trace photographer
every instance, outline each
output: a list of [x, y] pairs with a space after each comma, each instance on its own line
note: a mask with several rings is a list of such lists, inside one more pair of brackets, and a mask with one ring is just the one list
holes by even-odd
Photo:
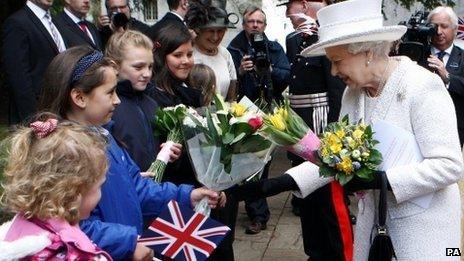
[[[281, 99], [281, 93], [287, 87], [290, 74], [290, 67], [287, 58], [283, 49], [277, 42], [268, 40], [264, 33], [266, 26], [266, 16], [261, 8], [254, 6], [250, 6], [243, 12], [243, 31], [238, 34], [231, 42], [228, 49], [232, 56], [238, 75], [238, 90], [239, 98], [246, 96], [253, 101], [259, 98], [265, 98], [269, 103], [273, 99]], [[266, 199], [261, 199], [254, 201], [246, 201], [245, 205], [247, 213], [252, 222], [245, 232], [248, 234], [256, 234], [267, 227], [266, 224], [270, 215]], [[267, 179], [270, 162], [265, 166], [261, 179]], [[252, 46], [253, 40], [256, 45]], [[257, 46], [261, 50], [256, 50]]]
[[127, 0], [105, 0], [105, 5], [107, 10], [107, 14], [102, 14], [98, 19], [98, 25], [100, 32], [101, 38], [104, 46], [106, 46], [106, 43], [111, 36], [115, 31], [123, 31], [127, 29], [139, 31], [148, 36], [150, 30], [150, 26], [132, 17], [131, 16], [131, 11], [129, 6]]
[[[281, 99], [281, 94], [288, 84], [290, 76], [290, 66], [284, 51], [280, 44], [275, 41], [269, 41], [264, 33], [266, 26], [266, 16], [261, 8], [254, 6], [250, 6], [243, 12], [243, 31], [238, 34], [229, 44], [228, 49], [233, 58], [239, 80], [238, 91], [239, 97], [247, 96], [250, 100], [254, 101], [261, 97], [261, 91], [258, 85], [271, 85], [273, 98]], [[264, 50], [255, 50], [252, 45], [255, 38], [259, 46], [264, 46]], [[256, 61], [252, 58], [257, 58], [261, 61], [259, 65], [263, 64], [264, 68], [256, 66]], [[266, 81], [266, 73], [270, 74], [269, 82], [262, 82], [261, 80]], [[265, 64], [265, 60], [267, 60], [267, 67]], [[254, 54], [260, 54], [258, 57]]]
[[440, 6], [431, 11], [428, 17], [428, 21], [437, 25], [438, 30], [437, 35], [432, 37], [431, 42], [431, 54], [427, 60], [429, 68], [439, 75], [445, 84], [452, 99], [456, 110], [458, 129], [461, 147], [462, 147], [464, 140], [464, 53], [462, 49], [453, 44], [457, 33], [458, 23], [458, 18], [452, 8]]

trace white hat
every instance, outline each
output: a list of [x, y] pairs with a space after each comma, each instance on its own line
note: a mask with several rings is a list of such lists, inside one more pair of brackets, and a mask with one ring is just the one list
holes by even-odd
[[383, 16], [381, 12], [381, 0], [350, 0], [327, 6], [317, 12], [318, 21], [320, 25], [318, 31], [319, 41], [305, 49], [300, 53], [304, 56], [316, 56], [325, 55], [325, 48], [329, 47], [358, 42], [379, 41], [394, 41], [400, 39], [407, 29], [405, 26], [395, 25], [397, 26], [383, 26]]

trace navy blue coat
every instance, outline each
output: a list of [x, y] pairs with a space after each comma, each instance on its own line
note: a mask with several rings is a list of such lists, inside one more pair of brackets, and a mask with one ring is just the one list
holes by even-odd
[[[290, 74], [290, 65], [283, 49], [279, 43], [275, 41], [269, 41], [265, 36], [265, 40], [268, 46], [269, 56], [272, 68], [271, 77], [274, 93], [274, 97], [280, 98], [283, 91], [288, 85]], [[245, 31], [242, 31], [232, 40], [227, 49], [228, 49], [232, 56], [237, 73], [238, 72], [243, 56], [249, 54], [253, 53], [252, 48], [246, 36]], [[239, 98], [246, 96], [253, 101], [260, 98], [260, 91], [257, 86], [257, 80], [253, 73], [247, 72], [242, 75], [238, 75], [238, 90]]]
[[155, 118], [155, 111], [158, 107], [157, 102], [143, 92], [135, 91], [132, 86], [129, 80], [119, 81], [117, 87], [117, 93], [121, 101], [120, 105], [116, 108], [112, 117], [114, 124], [112, 130], [112, 134], [118, 141], [122, 142], [131, 157], [136, 163], [142, 171], [146, 171], [155, 159], [159, 151], [159, 143], [158, 139], [154, 137], [152, 124]]
[[[173, 199], [186, 206], [191, 206], [190, 195], [193, 187], [188, 185], [180, 185], [178, 187], [171, 183], [155, 183], [151, 179], [141, 177], [139, 168], [132, 160], [126, 151], [120, 147], [110, 133], [107, 132], [108, 143], [107, 156], [109, 163], [109, 169], [107, 173], [106, 180], [101, 189], [102, 194], [101, 199], [96, 208], [91, 212], [90, 217], [80, 222], [80, 227], [94, 243], [110, 254], [114, 260], [121, 260], [130, 259], [134, 252], [138, 235], [142, 234], [144, 222], [155, 218], [169, 201]], [[108, 124], [107, 128], [111, 130], [112, 122]]]

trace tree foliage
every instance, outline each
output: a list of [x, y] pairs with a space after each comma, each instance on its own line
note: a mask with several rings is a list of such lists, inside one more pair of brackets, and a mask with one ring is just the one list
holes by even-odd
[[[419, 3], [423, 5], [427, 10], [431, 10], [436, 7], [439, 6], [444, 5], [452, 7], [456, 5], [456, 0], [393, 0], [397, 3], [409, 10], [410, 10], [411, 7], [417, 3]], [[329, 0], [329, 2], [335, 2], [333, 3], [339, 2], [346, 1], [344, 0]], [[384, 5], [385, 7], [385, 1], [387, 0], [383, 0]]]
[[431, 10], [436, 7], [441, 5], [445, 5], [453, 7], [456, 3], [455, 0], [395, 0], [396, 3], [398, 3], [409, 10], [416, 2], [421, 3], [426, 9]]

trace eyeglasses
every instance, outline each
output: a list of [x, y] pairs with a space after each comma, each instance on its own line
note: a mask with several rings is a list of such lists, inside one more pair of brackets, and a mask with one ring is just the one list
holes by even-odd
[[262, 25], [264, 24], [264, 21], [260, 20], [246, 20], [246, 23], [251, 25], [257, 23], [255, 24]]

